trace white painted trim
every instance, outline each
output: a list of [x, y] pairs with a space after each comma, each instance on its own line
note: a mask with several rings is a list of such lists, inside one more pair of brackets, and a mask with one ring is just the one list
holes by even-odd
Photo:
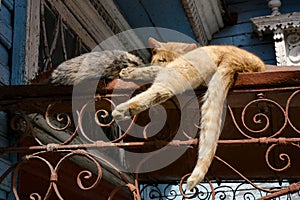
[[198, 41], [201, 45], [205, 45], [209, 42], [208, 41], [212, 39], [212, 35], [216, 32], [219, 31], [220, 28], [224, 26], [224, 25], [221, 13], [221, 6], [219, 0], [209, 0], [211, 1], [203, 0], [182, 0], [183, 5], [188, 17], [190, 21], [190, 23]]
[[252, 18], [251, 20], [253, 24], [253, 29], [258, 33], [261, 38], [264, 34], [273, 33], [274, 43], [276, 56], [277, 66], [300, 66], [300, 53], [298, 53], [300, 48], [300, 12], [293, 12], [295, 13], [282, 14], [263, 16]]

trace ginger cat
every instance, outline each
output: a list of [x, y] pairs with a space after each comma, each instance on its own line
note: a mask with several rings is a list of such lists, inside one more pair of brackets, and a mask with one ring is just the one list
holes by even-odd
[[149, 43], [153, 53], [152, 66], [139, 68], [127, 68], [122, 70], [119, 75], [124, 79], [147, 79], [149, 80], [154, 79], [152, 86], [147, 90], [139, 94], [127, 101], [117, 106], [112, 113], [113, 117], [117, 120], [123, 120], [128, 118], [145, 110], [154, 105], [159, 104], [176, 95], [182, 93], [191, 86], [195, 89], [201, 85], [206, 85], [208, 88], [203, 98], [203, 104], [201, 108], [201, 128], [198, 152], [198, 159], [192, 174], [188, 179], [186, 188], [191, 189], [201, 182], [207, 172], [216, 152], [217, 142], [221, 132], [222, 115], [225, 102], [228, 91], [234, 80], [234, 75], [238, 72], [261, 72], [265, 70], [265, 66], [262, 60], [253, 54], [237, 47], [233, 46], [206, 46], [197, 48], [195, 44], [179, 43], [164, 43], [157, 41], [153, 38], [149, 38]]

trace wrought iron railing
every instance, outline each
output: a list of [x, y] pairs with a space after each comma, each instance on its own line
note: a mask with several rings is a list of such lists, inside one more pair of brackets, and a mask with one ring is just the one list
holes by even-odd
[[[178, 128], [175, 122], [171, 120], [174, 127], [162, 128], [156, 136], [145, 122], [149, 122], [143, 114], [136, 116], [120, 130], [118, 125], [110, 115], [111, 110], [123, 99], [129, 96], [120, 90], [117, 93], [101, 88], [94, 97], [86, 99], [82, 96], [78, 96], [81, 102], [75, 110], [71, 107], [72, 95], [72, 87], [48, 86], [7, 86], [0, 89], [5, 98], [0, 101], [0, 110], [6, 111], [10, 110], [19, 111], [11, 119], [12, 130], [23, 133], [21, 139], [29, 137], [35, 139], [36, 145], [4, 147], [0, 149], [2, 153], [12, 152], [25, 153], [22, 160], [6, 172], [13, 171], [12, 186], [16, 199], [21, 199], [18, 193], [18, 174], [21, 168], [36, 159], [49, 169], [49, 186], [45, 195], [36, 192], [29, 195], [31, 199], [49, 199], [50, 195], [54, 192], [59, 199], [65, 199], [58, 185], [61, 168], [67, 159], [80, 164], [77, 157], [84, 157], [82, 162], [89, 162], [87, 169], [81, 171], [76, 178], [78, 188], [84, 192], [92, 189], [97, 186], [102, 179], [103, 171], [108, 171], [120, 180], [119, 185], [112, 190], [109, 196], [109, 200], [126, 187], [134, 199], [142, 199], [141, 193], [152, 183], [148, 176], [140, 173], [148, 159], [156, 154], [138, 159], [133, 168], [127, 160], [126, 152], [153, 152], [167, 146], [174, 149], [182, 148], [189, 151], [195, 157], [198, 139], [190, 135], [188, 130], [180, 130], [180, 136], [174, 140], [173, 132], [178, 132]], [[260, 193], [259, 199], [270, 199], [280, 196], [294, 193], [300, 191], [300, 174], [298, 168], [299, 161], [296, 154], [300, 152], [300, 128], [299, 124], [300, 98], [300, 86], [283, 86], [267, 87], [260, 85], [256, 87], [234, 87], [229, 93], [227, 114], [222, 135], [219, 141], [219, 149], [212, 165], [212, 170], [208, 173], [207, 180], [193, 191], [185, 191], [184, 183], [189, 174], [182, 176], [175, 180], [181, 174], [176, 174], [174, 180], [162, 177], [160, 181], [171, 181], [173, 185], [178, 185], [178, 190], [182, 199], [194, 198], [203, 199], [225, 199], [220, 195], [221, 187], [216, 184], [229, 179], [242, 180], [241, 184], [250, 185]], [[176, 100], [172, 99], [164, 105], [167, 111], [180, 115], [182, 111]], [[276, 180], [287, 180], [282, 187], [270, 188], [256, 183], [258, 182], [270, 182]], [[49, 161], [45, 155], [50, 153], [59, 154], [61, 159], [54, 163]], [[241, 157], [232, 157], [230, 147], [233, 147], [232, 151], [242, 151], [249, 148], [256, 151], [245, 153], [240, 153]], [[99, 127], [101, 131], [92, 134], [87, 127]], [[263, 165], [262, 172], [258, 174], [255, 169], [255, 165]], [[239, 164], [236, 160], [241, 159], [244, 163], [248, 155], [250, 163]], [[189, 126], [198, 129], [199, 125], [191, 120]], [[134, 128], [136, 123], [143, 124], [141, 129]], [[199, 98], [204, 91], [200, 90], [195, 92]], [[234, 194], [232, 199], [236, 198], [237, 189], [232, 189]], [[131, 130], [139, 130], [138, 137]], [[111, 159], [110, 155], [117, 155], [117, 159]], [[186, 105], [182, 106], [188, 108], [190, 101], [186, 101]], [[206, 181], [207, 182], [205, 192], [202, 188]], [[260, 162], [264, 163], [253, 163], [253, 158]], [[249, 165], [253, 165], [253, 171], [249, 170]], [[8, 174], [2, 174], [1, 181]], [[94, 180], [87, 185], [87, 179]], [[114, 149], [106, 154], [106, 149]], [[195, 161], [187, 161], [184, 166]], [[105, 139], [101, 136], [97, 134], [105, 134]], [[223, 174], [215, 171], [221, 169]], [[46, 132], [50, 136], [45, 139]], [[201, 197], [205, 193], [208, 197]], [[19, 140], [18, 144], [23, 144]], [[158, 199], [163, 199], [163, 195]]]

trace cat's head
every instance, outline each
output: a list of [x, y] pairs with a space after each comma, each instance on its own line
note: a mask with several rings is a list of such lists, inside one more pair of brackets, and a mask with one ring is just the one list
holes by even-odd
[[188, 52], [197, 48], [197, 46], [195, 43], [191, 43], [171, 42], [160, 42], [150, 37], [148, 40], [148, 42], [152, 52], [152, 56], [151, 63], [153, 65], [157, 64], [158, 65], [165, 66], [181, 55], [182, 55]]

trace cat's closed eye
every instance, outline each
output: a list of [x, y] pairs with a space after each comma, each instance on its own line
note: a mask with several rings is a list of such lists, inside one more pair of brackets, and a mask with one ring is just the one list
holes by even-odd
[[157, 60], [159, 61], [157, 62], [163, 63], [167, 62], [166, 58], [161, 58]]

